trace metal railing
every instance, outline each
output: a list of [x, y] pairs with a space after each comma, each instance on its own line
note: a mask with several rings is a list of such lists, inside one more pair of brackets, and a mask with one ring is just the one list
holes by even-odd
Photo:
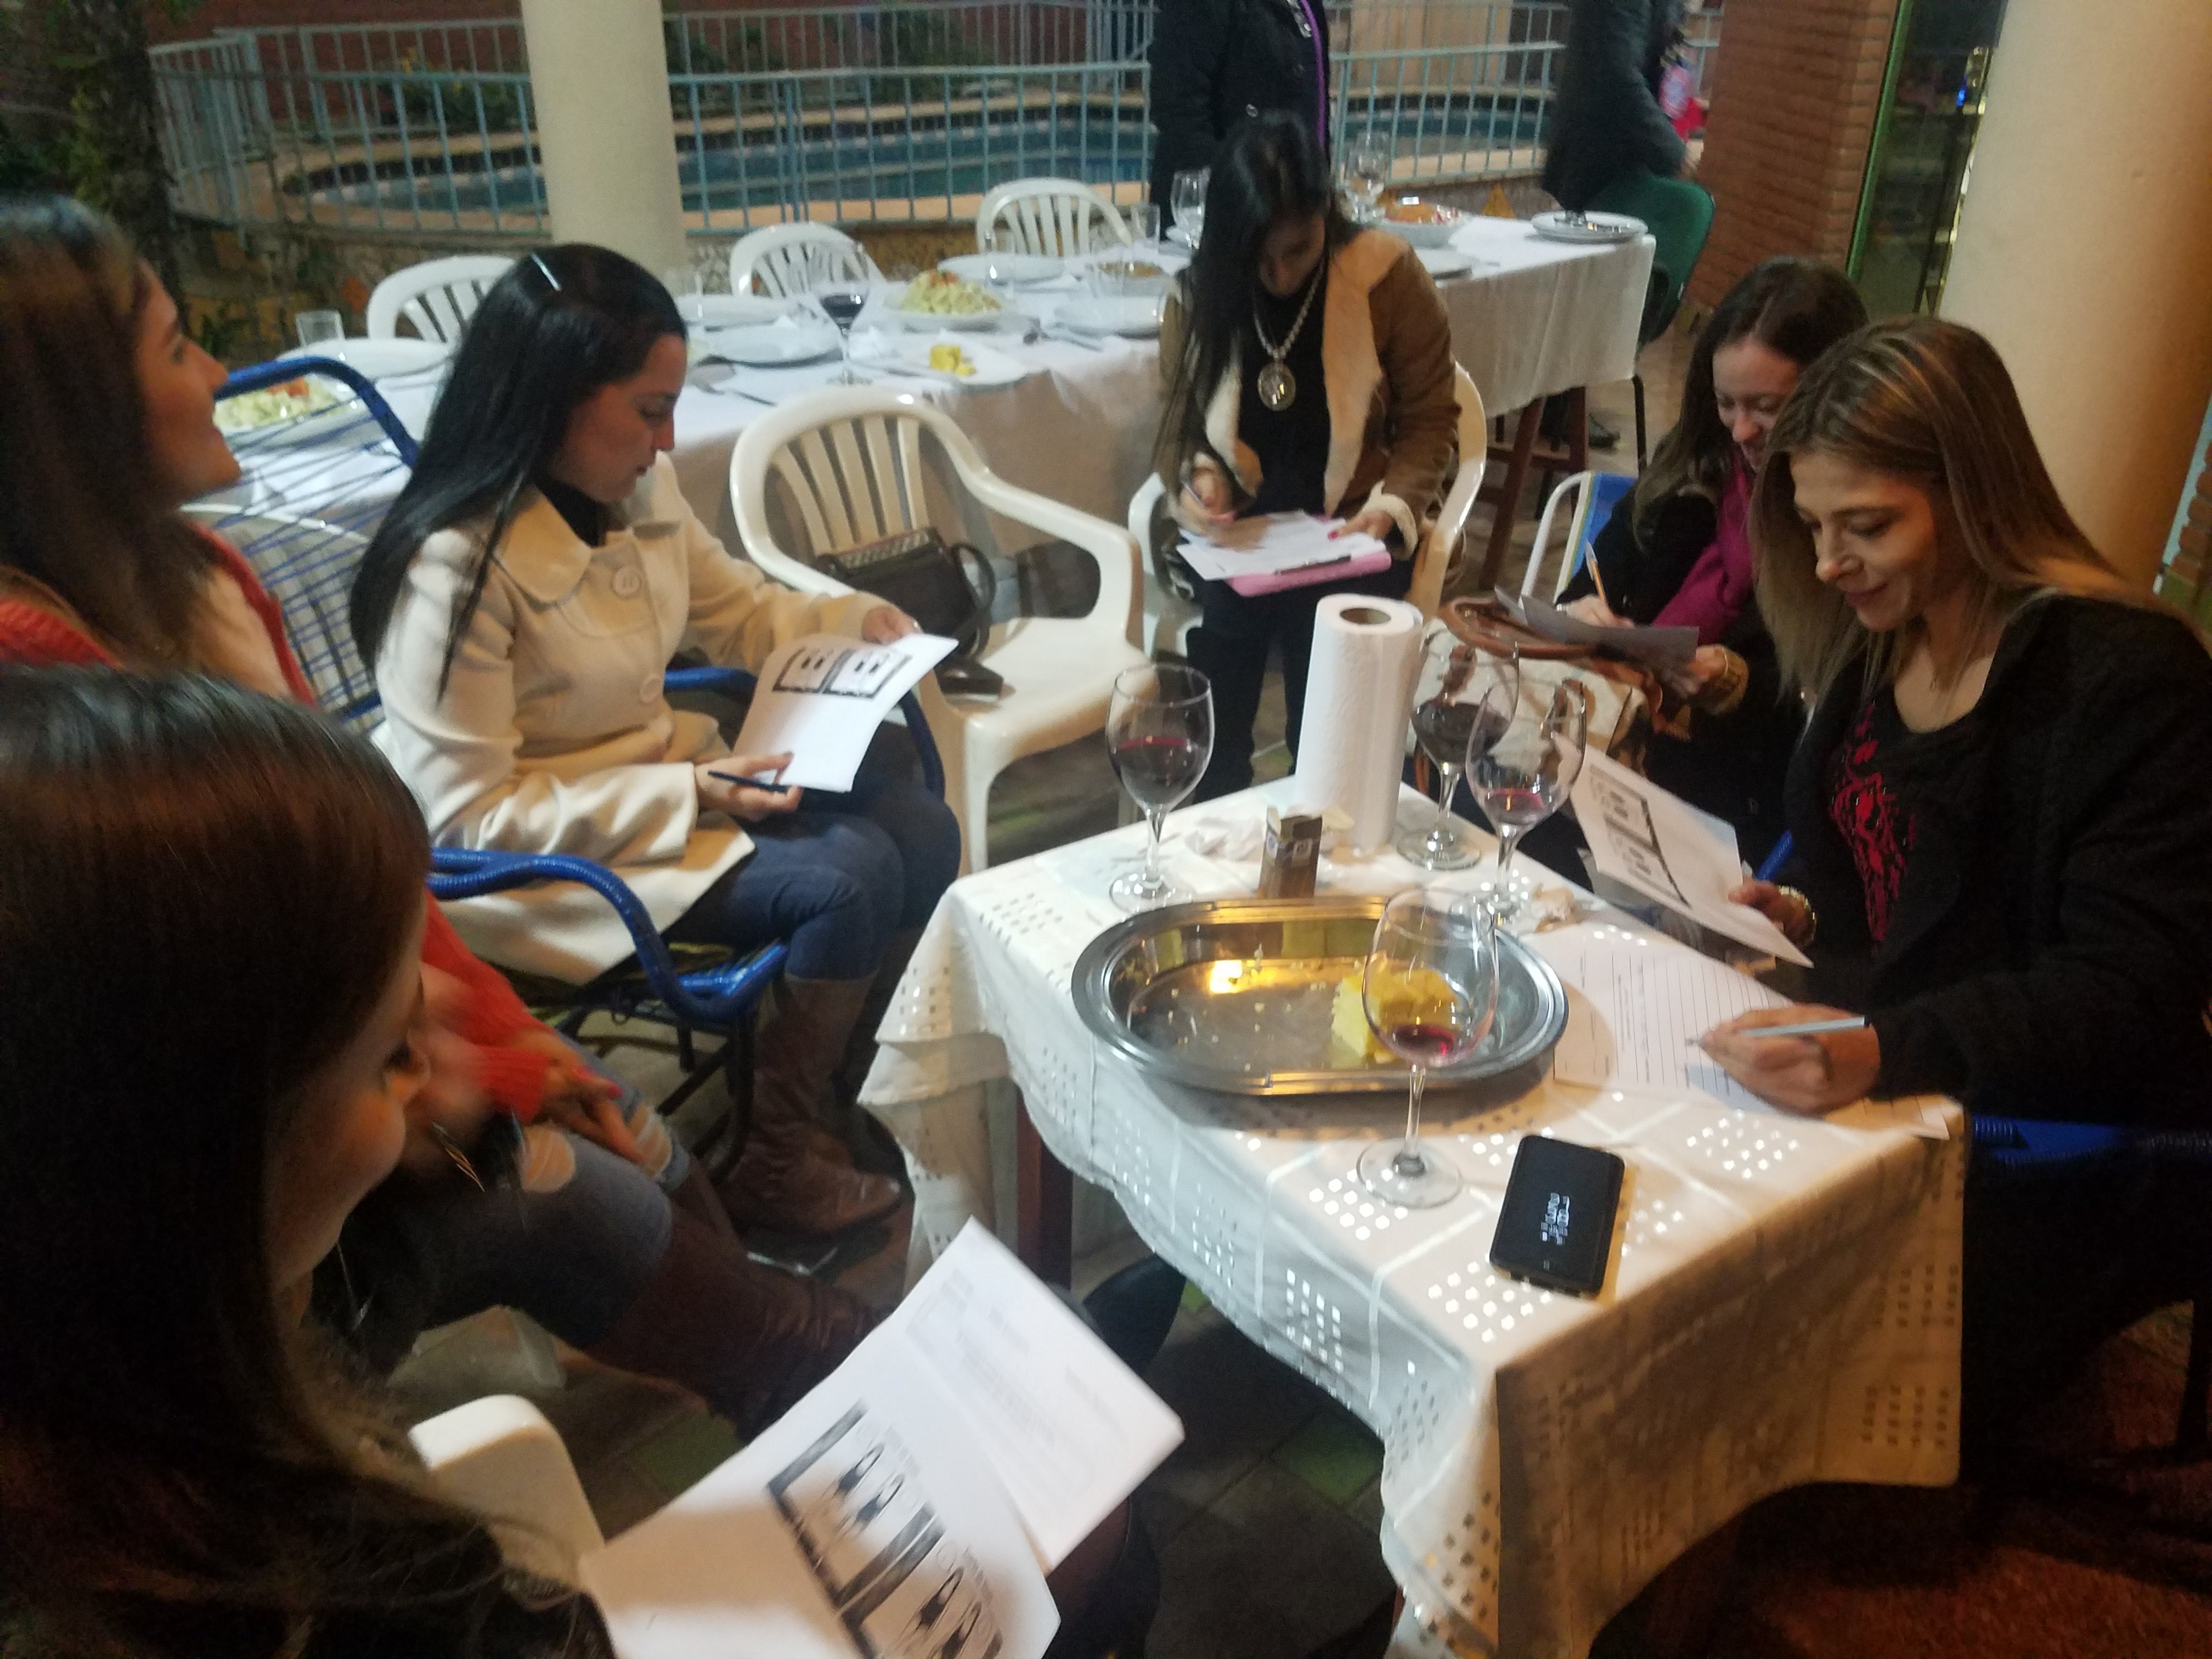
[[[1045, 172], [1140, 195], [1152, 151], [1147, 65], [1154, 0], [923, 0], [920, 3], [670, 15], [665, 20], [671, 104], [689, 225], [696, 234], [723, 234], [802, 216], [918, 218], [957, 216], [991, 184]], [[220, 31], [210, 40], [155, 49], [160, 126], [179, 208], [221, 222], [482, 238], [544, 237], [549, 230], [523, 29], [510, 19], [415, 25], [328, 25]], [[1534, 170], [1567, 14], [1559, 0], [1358, 0], [1328, 6], [1336, 130], [1370, 129], [1395, 145], [1400, 179], [1478, 179]]]

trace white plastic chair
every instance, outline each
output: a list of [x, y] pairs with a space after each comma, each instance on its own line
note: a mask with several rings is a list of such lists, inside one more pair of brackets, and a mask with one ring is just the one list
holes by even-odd
[[882, 281], [882, 274], [862, 247], [850, 237], [832, 227], [806, 222], [771, 226], [746, 234], [732, 246], [729, 260], [729, 291], [744, 295], [758, 291], [774, 298], [805, 293], [809, 283], [808, 258], [814, 251], [826, 248], [841, 252], [841, 272], [874, 284]]
[[1098, 597], [1082, 618], [1021, 618], [994, 627], [981, 659], [1008, 683], [1000, 698], [948, 702], [930, 678], [917, 692], [945, 765], [945, 795], [963, 825], [963, 869], [987, 866], [989, 785], [1010, 763], [1103, 729], [1115, 676], [1144, 658], [1134, 644], [1138, 545], [1123, 528], [1000, 479], [950, 416], [910, 394], [859, 387], [826, 389], [765, 412], [740, 434], [731, 461], [730, 484], [734, 515], [745, 553], [772, 577], [803, 592], [841, 595], [851, 590], [778, 544], [768, 515], [771, 495], [780, 489], [817, 555], [848, 549], [932, 522], [922, 443], [925, 433], [943, 448], [958, 487], [988, 511], [1088, 552], [1099, 568]]
[[373, 291], [366, 311], [368, 338], [398, 337], [398, 323], [404, 317], [423, 340], [448, 345], [455, 343], [487, 291], [506, 273], [514, 261], [503, 257], [469, 255], [438, 259], [412, 265], [384, 278]]
[[[1460, 466], [1452, 486], [1416, 557], [1407, 597], [1430, 619], [1437, 615], [1454, 552], [1460, 545], [1481, 483], [1488, 444], [1484, 407], [1479, 390], [1463, 368], [1455, 368], [1455, 395], [1459, 408]], [[1128, 531], [1145, 553], [1144, 638], [1148, 653], [1166, 647], [1180, 653], [1200, 613], [1192, 603], [1158, 581], [1150, 556], [1154, 518], [1166, 492], [1156, 474], [1146, 478], [1132, 498], [1127, 518]]]
[[1547, 557], [1549, 538], [1556, 514], [1571, 495], [1573, 501], [1556, 576], [1544, 597], [1553, 600], [1565, 590], [1604, 520], [1600, 509], [1608, 514], [1633, 490], [1634, 478], [1625, 475], [1584, 471], [1567, 477], [1553, 489], [1542, 509], [1521, 589], [1522, 596], [1538, 593], [1541, 569]]
[[542, 1577], [576, 1586], [580, 1558], [602, 1547], [603, 1537], [558, 1432], [532, 1404], [517, 1395], [493, 1395], [472, 1401], [416, 1425], [410, 1436], [440, 1496], [485, 1518], [510, 1564]]
[[1121, 215], [1106, 198], [1081, 181], [1035, 177], [993, 187], [983, 198], [975, 226], [978, 251], [1069, 258], [1090, 253], [1102, 246], [1131, 246], [1133, 238]]

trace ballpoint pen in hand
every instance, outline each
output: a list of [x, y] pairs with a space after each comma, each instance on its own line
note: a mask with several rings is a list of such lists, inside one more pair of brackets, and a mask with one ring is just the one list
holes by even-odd
[[[1756, 1039], [1795, 1036], [1807, 1036], [1863, 1028], [1868, 1023], [1864, 1016], [1853, 1016], [1768, 1026], [1744, 1027], [1735, 1035]], [[1689, 1039], [1693, 1045], [1702, 1044], [1703, 1037]]]

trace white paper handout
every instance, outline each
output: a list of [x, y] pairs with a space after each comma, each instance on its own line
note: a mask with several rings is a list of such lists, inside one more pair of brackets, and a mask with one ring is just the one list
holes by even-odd
[[1597, 872], [1688, 916], [1705, 927], [1765, 953], [1804, 966], [1809, 961], [1764, 914], [1726, 897], [1745, 878], [1733, 830], [1592, 748], [1572, 787], [1576, 817], [1589, 843]]
[[599, 1603], [621, 1659], [1038, 1659], [1059, 1622], [1044, 1577], [1182, 1437], [1176, 1417], [987, 1231], [972, 1221], [902, 1304], [837, 1370], [745, 1449], [672, 1504], [580, 1563], [583, 1583]]
[[790, 750], [793, 758], [776, 783], [833, 792], [848, 791], [878, 727], [902, 696], [955, 647], [953, 640], [918, 633], [882, 646], [827, 634], [811, 635], [776, 649], [763, 666], [747, 715], [733, 745], [734, 755], [758, 757]]
[[1494, 592], [1514, 618], [1543, 636], [1560, 642], [1592, 647], [1656, 668], [1686, 665], [1694, 655], [1698, 642], [1694, 627], [1608, 626], [1589, 623], [1532, 595], [1524, 596], [1500, 588]]
[[1290, 512], [1250, 517], [1214, 528], [1204, 536], [1186, 530], [1179, 550], [1198, 575], [1211, 580], [1274, 574], [1350, 559], [1384, 550], [1381, 540], [1364, 534], [1333, 536], [1343, 520], [1317, 518], [1304, 513]]

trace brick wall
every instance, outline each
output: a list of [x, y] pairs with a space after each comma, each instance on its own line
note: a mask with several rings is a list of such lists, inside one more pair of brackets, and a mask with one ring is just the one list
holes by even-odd
[[1694, 304], [1711, 307], [1744, 273], [1764, 258], [1785, 252], [1842, 264], [1848, 255], [1898, 0], [1729, 0], [1717, 64], [1699, 180], [1716, 197], [1715, 224], [1688, 293]]

